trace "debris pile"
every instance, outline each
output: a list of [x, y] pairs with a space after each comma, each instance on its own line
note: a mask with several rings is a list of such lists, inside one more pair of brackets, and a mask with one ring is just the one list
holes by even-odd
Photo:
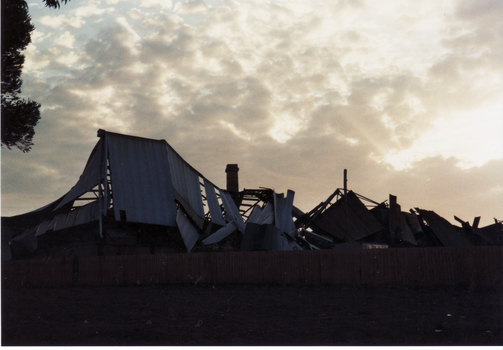
[[416, 208], [404, 213], [393, 194], [385, 202], [377, 202], [345, 188], [336, 189], [325, 201], [306, 213], [294, 206], [295, 191], [288, 190], [286, 195], [267, 188], [239, 190], [237, 164], [227, 165], [227, 189], [221, 189], [206, 178], [183, 159], [166, 141], [142, 138], [99, 130], [99, 138], [76, 185], [61, 198], [35, 211], [12, 217], [2, 217], [2, 259], [76, 255], [104, 255], [208, 251], [303, 250], [361, 248], [496, 245], [503, 245], [503, 223], [495, 219], [495, 224], [479, 228], [480, 217], [475, 218], [472, 224], [455, 217], [461, 226], [455, 226], [432, 211]]
[[[482, 228], [478, 228], [479, 217], [475, 217], [473, 225], [454, 217], [464, 225], [460, 227], [452, 225], [448, 221], [432, 211], [416, 208], [406, 212], [402, 211], [396, 196], [390, 194], [388, 203], [384, 202], [379, 203], [348, 190], [346, 195], [342, 194], [342, 189], [337, 189], [328, 199], [306, 214], [293, 212], [297, 218], [296, 225], [306, 240], [315, 246], [325, 249], [334, 248], [344, 243], [357, 242], [364, 244], [377, 244], [380, 248], [384, 245], [391, 247], [421, 247], [438, 246], [461, 247], [477, 245], [500, 245], [503, 232], [502, 222], [495, 219], [495, 224]], [[330, 204], [335, 196], [337, 202]]]

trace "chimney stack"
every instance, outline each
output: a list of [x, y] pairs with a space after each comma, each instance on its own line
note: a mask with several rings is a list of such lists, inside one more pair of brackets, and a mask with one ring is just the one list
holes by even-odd
[[226, 170], [225, 170], [227, 174], [227, 191], [231, 193], [235, 193], [239, 192], [238, 173], [239, 169], [237, 164], [227, 164]]

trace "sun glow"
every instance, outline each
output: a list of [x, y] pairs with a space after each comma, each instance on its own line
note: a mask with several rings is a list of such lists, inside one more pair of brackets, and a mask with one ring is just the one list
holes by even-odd
[[503, 98], [498, 101], [493, 101], [474, 111], [454, 113], [447, 117], [437, 119], [430, 131], [422, 135], [410, 148], [397, 152], [390, 152], [384, 157], [384, 161], [392, 165], [398, 170], [410, 167], [412, 163], [427, 157], [435, 156], [454, 157], [459, 160], [458, 167], [466, 169], [475, 166], [480, 166], [490, 160], [503, 158]]
[[269, 133], [272, 138], [280, 143], [285, 143], [298, 133], [302, 129], [303, 125], [302, 120], [297, 119], [286, 115], [282, 115], [277, 117], [272, 128], [270, 129]]

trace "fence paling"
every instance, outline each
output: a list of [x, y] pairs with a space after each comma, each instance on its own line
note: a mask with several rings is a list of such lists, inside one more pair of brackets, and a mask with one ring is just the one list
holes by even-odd
[[346, 250], [259, 252], [193, 253], [183, 254], [98, 256], [78, 258], [77, 265], [73, 258], [56, 259], [4, 261], [2, 265], [2, 278], [4, 285], [19, 286], [53, 286], [134, 285], [138, 280], [141, 284], [148, 283], [263, 283], [344, 284], [381, 285], [391, 284], [406, 285], [453, 285], [464, 284], [472, 286], [501, 283], [503, 249], [499, 247], [473, 247], [455, 248], [435, 247], [433, 248], [398, 248], [378, 250]]

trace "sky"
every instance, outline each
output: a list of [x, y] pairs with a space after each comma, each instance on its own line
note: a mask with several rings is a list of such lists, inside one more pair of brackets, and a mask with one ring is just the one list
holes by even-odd
[[343, 185], [344, 168], [348, 171], [348, 189], [381, 203], [393, 193], [404, 211], [414, 208], [433, 210], [454, 224], [454, 215], [471, 222], [475, 216], [481, 216], [481, 227], [503, 219], [503, 20], [503, 2], [498, 0], [353, 1], [345, 0], [280, 1], [226, 0], [73, 0], [59, 9], [47, 9], [41, 0], [27, 0], [35, 31], [25, 53], [22, 95], [41, 103], [41, 119], [35, 130], [34, 145], [30, 153], [1, 149], [2, 216], [21, 214], [41, 207], [64, 195], [76, 183], [97, 140], [97, 129], [157, 139], [165, 139], [185, 160], [216, 185], [225, 188], [225, 164], [238, 163], [240, 188], [272, 188], [278, 193], [295, 190], [295, 205], [303, 211], [309, 211]]

